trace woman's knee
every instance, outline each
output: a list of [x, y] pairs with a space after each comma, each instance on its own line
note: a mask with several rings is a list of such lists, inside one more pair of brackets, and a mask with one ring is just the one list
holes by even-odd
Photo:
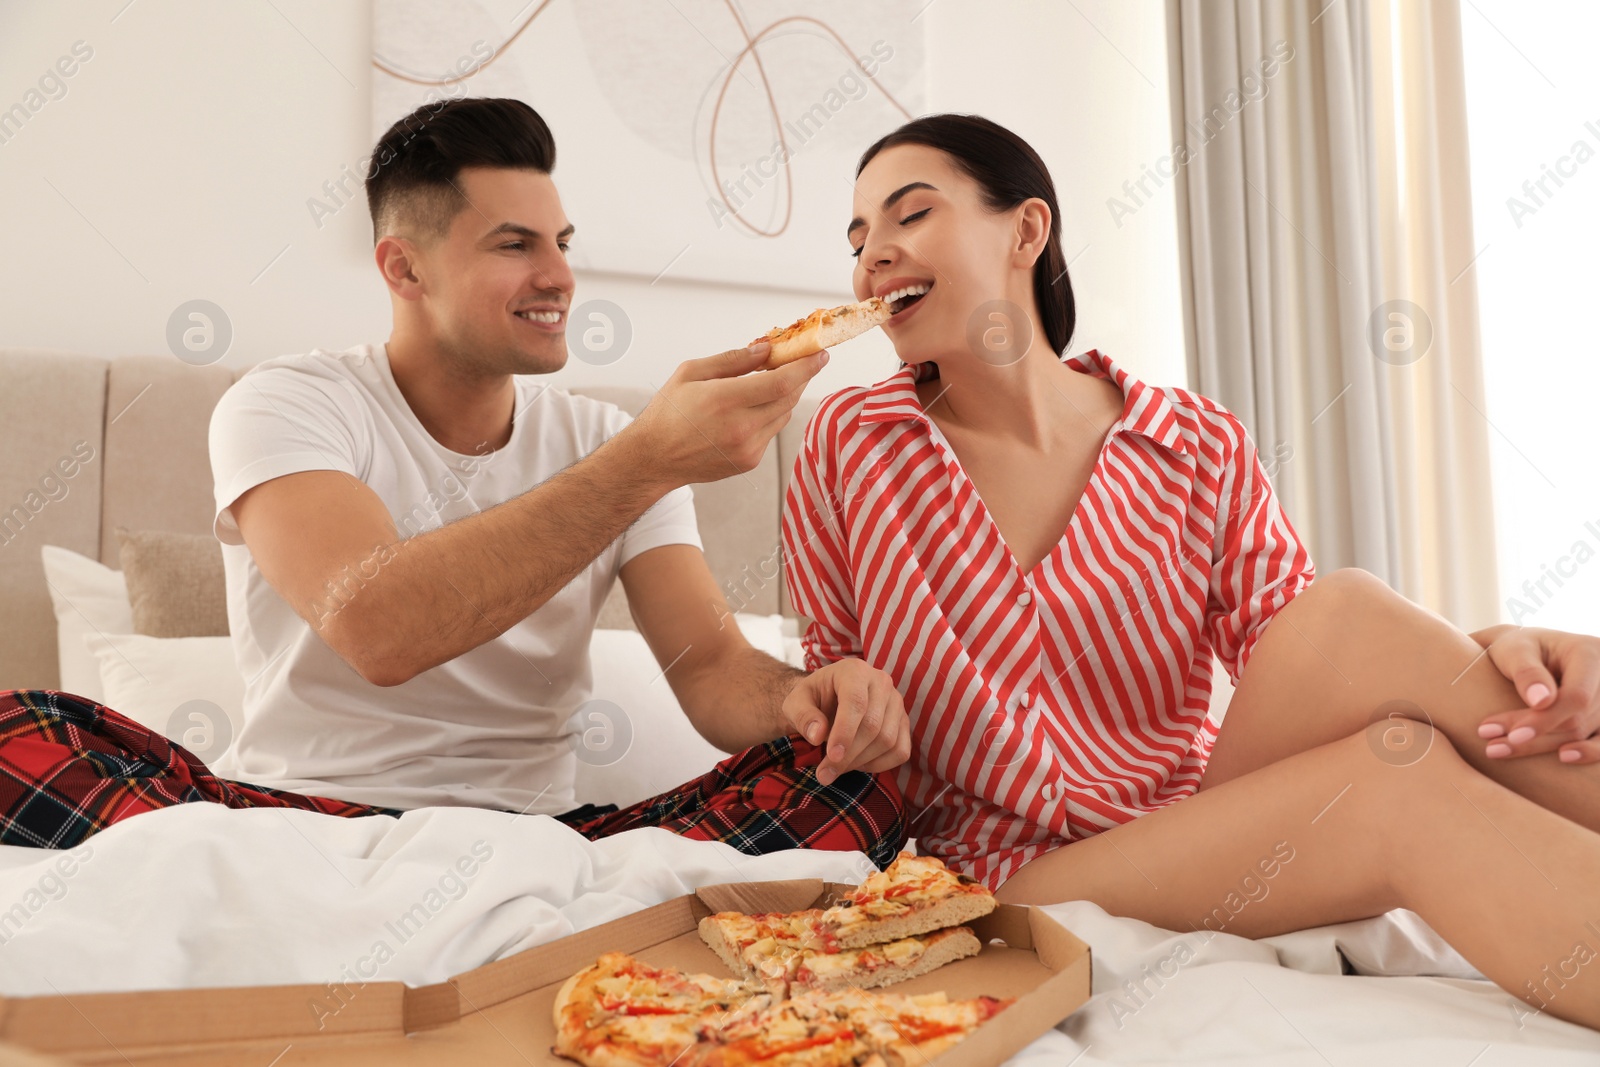
[[[1456, 773], [1472, 770], [1443, 730], [1438, 729], [1419, 706], [1404, 701], [1393, 701], [1389, 707], [1380, 708], [1362, 731], [1345, 742], [1354, 749], [1356, 762], [1379, 781], [1396, 784], [1407, 784], [1422, 773], [1431, 775]], [[1411, 779], [1395, 777], [1394, 772], [1403, 772], [1414, 768], [1420, 772]]]
[[1364, 569], [1356, 567], [1344, 567], [1318, 575], [1313, 582], [1292, 601], [1290, 606], [1303, 599], [1336, 611], [1346, 611], [1394, 603], [1401, 596], [1379, 577]]

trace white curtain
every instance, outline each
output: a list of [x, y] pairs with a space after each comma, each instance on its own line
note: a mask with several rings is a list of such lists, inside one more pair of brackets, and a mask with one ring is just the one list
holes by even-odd
[[1451, 0], [1167, 0], [1177, 177], [1190, 387], [1234, 410], [1251, 432], [1288, 516], [1306, 540], [1321, 573], [1343, 566], [1365, 567], [1412, 600], [1469, 630], [1499, 622], [1492, 505], [1478, 335], [1458, 4]]

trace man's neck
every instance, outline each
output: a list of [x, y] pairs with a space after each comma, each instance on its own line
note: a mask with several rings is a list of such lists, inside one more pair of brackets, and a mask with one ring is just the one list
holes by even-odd
[[433, 348], [422, 348], [410, 339], [393, 334], [386, 346], [391, 373], [406, 403], [429, 434], [446, 449], [466, 455], [483, 455], [506, 446], [512, 433], [515, 402], [515, 385], [511, 374], [470, 375], [450, 356]]

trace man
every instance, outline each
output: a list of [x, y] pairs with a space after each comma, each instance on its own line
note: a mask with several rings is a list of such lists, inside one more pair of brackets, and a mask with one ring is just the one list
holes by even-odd
[[[542, 118], [514, 99], [461, 99], [427, 105], [396, 123], [379, 141], [366, 187], [376, 235], [375, 260], [392, 298], [394, 325], [388, 344], [269, 360], [242, 377], [221, 399], [210, 423], [217, 535], [224, 543], [231, 634], [247, 687], [244, 726], [214, 774], [183, 753], [185, 788], [232, 805], [284, 803], [349, 815], [450, 803], [557, 816], [591, 838], [649, 824], [759, 852], [796, 846], [859, 849], [886, 863], [906, 838], [899, 795], [886, 771], [907, 760], [911, 733], [900, 698], [882, 672], [851, 659], [806, 675], [748, 646], [703, 558], [688, 486], [752, 470], [827, 356], [823, 353], [759, 375], [765, 345], [683, 363], [634, 422], [612, 406], [541, 385], [535, 377], [563, 367], [574, 279], [565, 254], [573, 230], [552, 179], [556, 146]], [[705, 778], [619, 813], [608, 808], [574, 810], [571, 714], [589, 695], [588, 645], [603, 600], [619, 576], [638, 625], [696, 730], [732, 756]], [[82, 708], [56, 708], [93, 736], [115, 734]]]

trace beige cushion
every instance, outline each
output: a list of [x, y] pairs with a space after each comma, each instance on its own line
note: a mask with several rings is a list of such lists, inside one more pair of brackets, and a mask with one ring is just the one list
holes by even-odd
[[146, 530], [159, 529], [201, 534], [210, 533], [214, 507], [208, 445], [210, 412], [234, 378], [234, 371], [222, 366], [191, 367], [168, 355], [123, 357], [110, 362], [105, 389], [106, 416], [101, 562], [114, 566], [119, 551], [114, 529]]
[[98, 559], [107, 364], [99, 359], [52, 350], [0, 350], [0, 427], [5, 427], [5, 441], [0, 446], [0, 688], [55, 688], [59, 683], [55, 618], [41, 561], [41, 547], [53, 544]]
[[115, 532], [120, 544], [121, 564], [126, 580], [135, 633], [160, 638], [225, 636], [229, 633], [223, 560], [220, 545], [213, 536], [157, 531], [129, 531], [119, 526]]

